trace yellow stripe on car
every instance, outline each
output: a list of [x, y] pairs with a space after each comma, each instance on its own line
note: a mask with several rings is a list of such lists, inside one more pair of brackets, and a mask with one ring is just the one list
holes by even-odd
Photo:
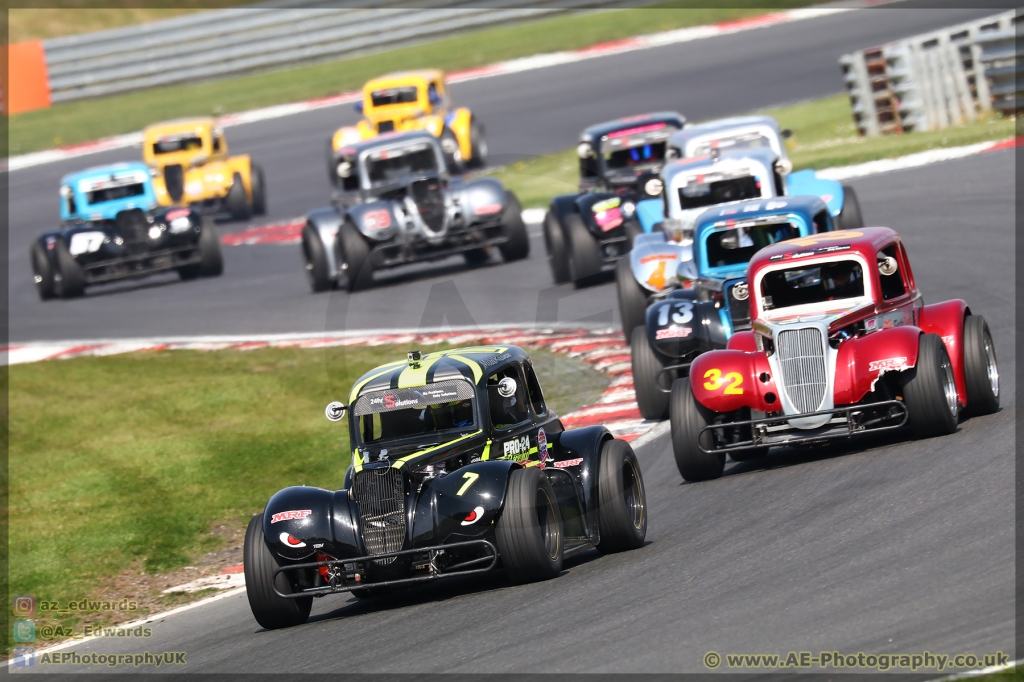
[[443, 358], [443, 355], [435, 354], [431, 354], [422, 358], [418, 363], [418, 367], [409, 367], [400, 374], [398, 380], [398, 388], [409, 388], [422, 386], [427, 383], [427, 374], [429, 369], [440, 360]]
[[428, 448], [418, 451], [394, 461], [391, 465], [393, 468], [400, 469], [406, 463], [423, 455], [442, 449], [459, 442], [479, 435], [484, 432], [481, 430], [472, 432], [453, 440]]
[[354, 403], [357, 398], [361, 388], [371, 381], [389, 372], [391, 372], [399, 366], [406, 363], [402, 361], [398, 361], [376, 368], [379, 370], [354, 385], [350, 394], [349, 403]]

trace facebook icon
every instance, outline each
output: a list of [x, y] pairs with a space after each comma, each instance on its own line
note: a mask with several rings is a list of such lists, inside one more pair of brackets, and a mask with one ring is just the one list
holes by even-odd
[[31, 668], [35, 665], [34, 651], [34, 647], [15, 647], [13, 651], [14, 658], [13, 667], [18, 668]]

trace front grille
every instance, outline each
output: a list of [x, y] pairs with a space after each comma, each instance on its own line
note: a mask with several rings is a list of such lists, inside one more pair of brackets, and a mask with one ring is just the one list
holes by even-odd
[[122, 238], [124, 246], [132, 255], [147, 251], [149, 241], [148, 232], [150, 225], [141, 209], [129, 209], [120, 212], [115, 216], [114, 227], [117, 234]]
[[[361, 535], [366, 549], [371, 555], [402, 550], [406, 535], [405, 499], [402, 475], [400, 471], [389, 467], [365, 470], [356, 474], [353, 487], [354, 495], [359, 507]], [[396, 557], [388, 557], [378, 561], [382, 564], [390, 564]]]
[[390, 132], [394, 131], [394, 122], [390, 120], [384, 120], [378, 122], [378, 133]]
[[799, 413], [816, 411], [824, 399], [827, 383], [824, 346], [821, 332], [816, 327], [782, 331], [778, 335], [776, 344], [784, 388], [791, 402]]
[[443, 189], [440, 180], [436, 178], [414, 181], [411, 190], [413, 199], [424, 222], [431, 231], [438, 232], [443, 228], [446, 214]]
[[733, 329], [734, 331], [749, 330], [751, 327], [749, 293], [746, 282], [741, 281], [728, 287], [729, 297], [729, 308]]

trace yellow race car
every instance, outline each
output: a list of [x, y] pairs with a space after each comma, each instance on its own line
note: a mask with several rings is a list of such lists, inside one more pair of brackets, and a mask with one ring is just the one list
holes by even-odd
[[221, 215], [238, 220], [246, 220], [252, 215], [263, 215], [266, 211], [266, 198], [263, 172], [247, 155], [229, 156], [227, 144], [222, 128], [217, 127], [214, 118], [203, 117], [164, 122], [146, 127], [143, 137], [143, 160], [153, 171], [153, 183], [158, 202], [162, 205], [187, 205], [206, 215]]
[[485, 166], [487, 156], [487, 146], [484, 127], [466, 107], [452, 108], [443, 73], [438, 70], [422, 70], [390, 74], [367, 82], [363, 88], [362, 99], [355, 104], [354, 109], [365, 117], [354, 126], [342, 127], [333, 134], [328, 147], [328, 171], [332, 178], [336, 171], [337, 153], [348, 145], [385, 133], [426, 130], [439, 139], [450, 172], [459, 172], [467, 168]]

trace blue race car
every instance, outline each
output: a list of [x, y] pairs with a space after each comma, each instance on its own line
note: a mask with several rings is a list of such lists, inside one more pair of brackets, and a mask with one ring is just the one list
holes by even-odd
[[[795, 196], [799, 195], [818, 196], [826, 203], [837, 225], [843, 230], [864, 227], [858, 200], [853, 189], [837, 181], [819, 178], [814, 170], [808, 169], [792, 172], [792, 165], [787, 156], [785, 141], [792, 133], [788, 130], [780, 130], [777, 121], [769, 116], [745, 116], [715, 120], [685, 127], [670, 138], [666, 154], [667, 158], [691, 158], [707, 154], [716, 149], [720, 151], [765, 149], [773, 152], [777, 158], [775, 169], [778, 195]], [[648, 200], [637, 204], [637, 217], [644, 230], [649, 232], [654, 224], [664, 219], [661, 202]]]
[[173, 270], [183, 279], [221, 275], [223, 268], [219, 240], [213, 226], [188, 207], [159, 207], [148, 167], [141, 163], [123, 163], [92, 168], [62, 177], [60, 192], [61, 227], [43, 234], [31, 245], [30, 254], [35, 284], [42, 301], [56, 297], [68, 298], [81, 295], [86, 286]]
[[[751, 327], [747, 273], [750, 260], [759, 249], [778, 242], [836, 229], [828, 207], [818, 196], [789, 196], [780, 198], [751, 200], [719, 205], [704, 211], [695, 221], [691, 260], [681, 262], [661, 297], [646, 309], [644, 322], [631, 330], [632, 366], [636, 397], [641, 414], [648, 419], [660, 419], [666, 417], [672, 380], [686, 374], [693, 359], [704, 351], [724, 347], [731, 334]], [[630, 258], [640, 262], [667, 252], [668, 243], [656, 241], [657, 233], [638, 239]], [[629, 301], [620, 299], [624, 305], [645, 306], [648, 294], [636, 283]]]

